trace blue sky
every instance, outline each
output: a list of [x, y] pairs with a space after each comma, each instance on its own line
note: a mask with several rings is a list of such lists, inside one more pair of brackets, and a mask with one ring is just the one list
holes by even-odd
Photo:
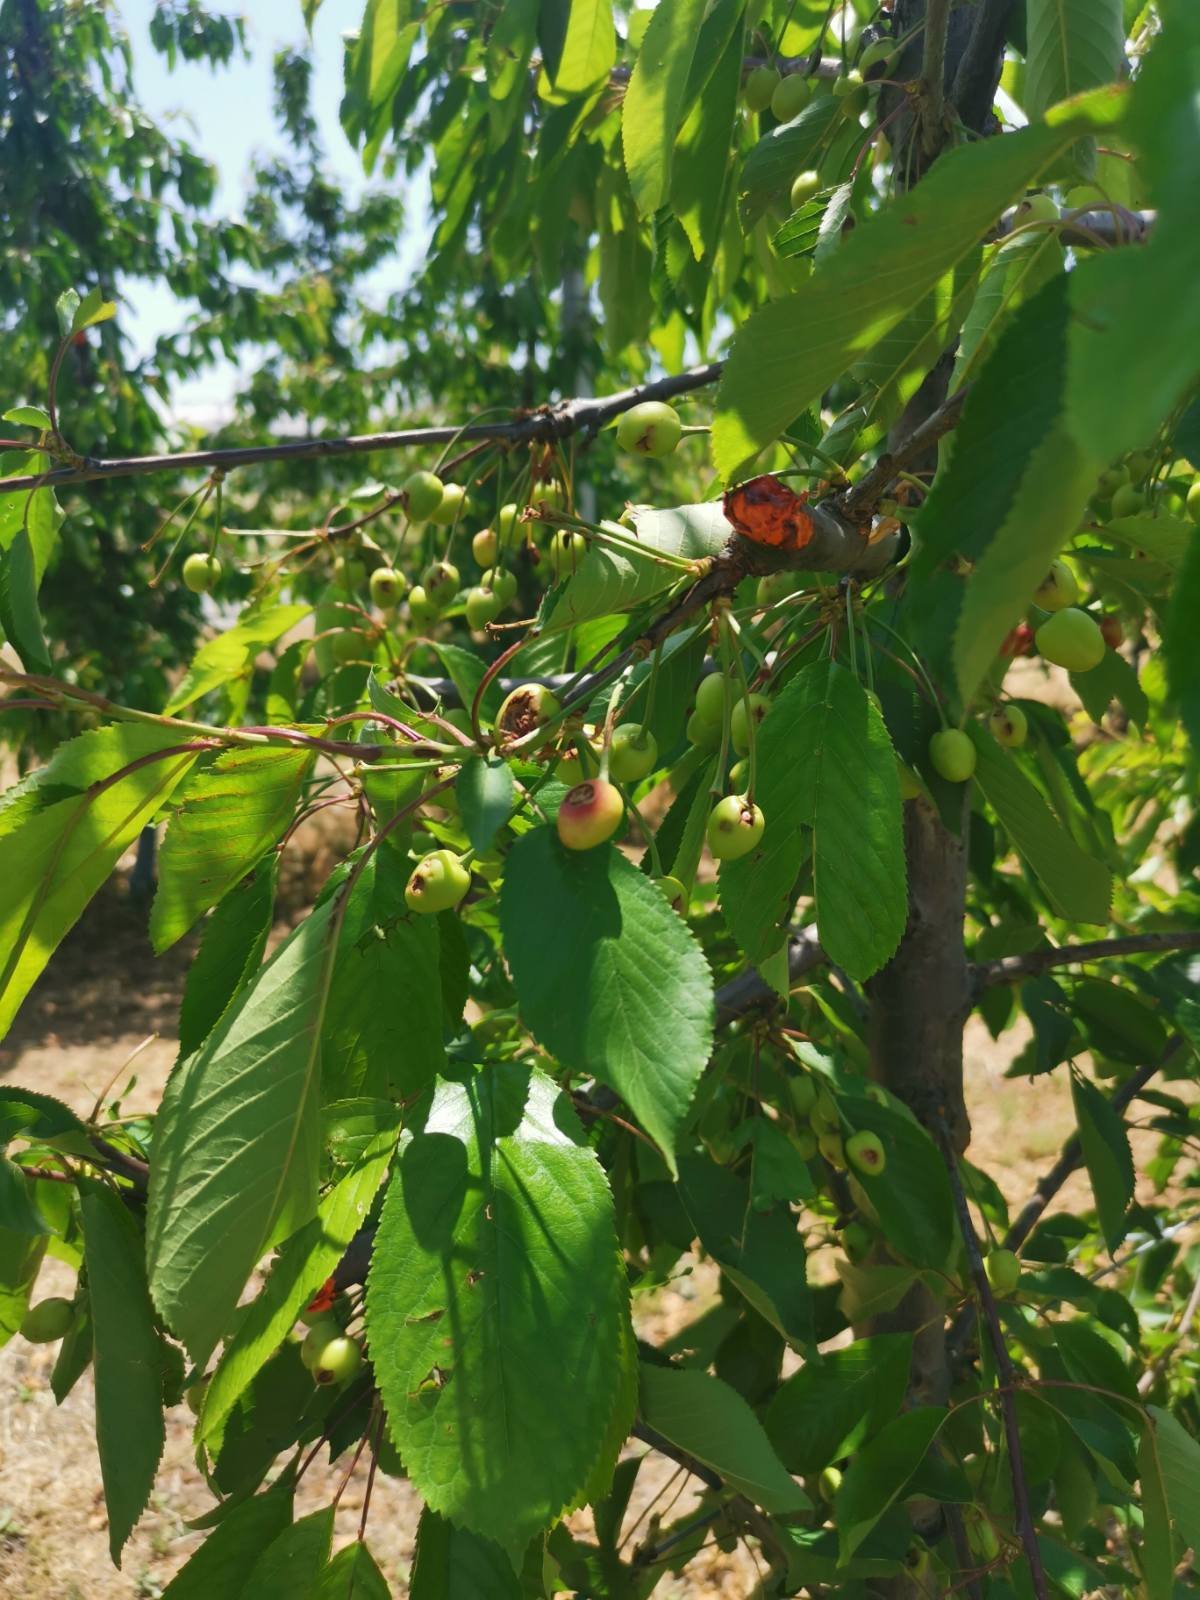
[[[156, 121], [181, 123], [193, 145], [218, 167], [221, 186], [216, 204], [224, 214], [236, 213], [244, 196], [246, 175], [256, 154], [281, 147], [271, 112], [271, 62], [278, 47], [303, 44], [305, 33], [299, 0], [226, 0], [225, 9], [246, 15], [250, 55], [214, 72], [204, 65], [179, 62], [173, 72], [148, 43], [153, 0], [118, 0], [118, 9], [135, 53], [135, 84], [140, 101]], [[313, 27], [314, 101], [329, 168], [352, 194], [365, 186], [361, 163], [341, 130], [337, 113], [342, 91], [342, 33], [360, 25], [365, 0], [323, 0]], [[158, 335], [177, 326], [182, 317], [179, 304], [169, 292], [149, 284], [128, 285], [122, 323], [139, 352], [149, 350]], [[220, 419], [238, 378], [233, 368], [223, 365], [181, 389], [176, 400], [179, 413], [203, 426]], [[394, 288], [398, 267], [393, 263], [381, 288]]]

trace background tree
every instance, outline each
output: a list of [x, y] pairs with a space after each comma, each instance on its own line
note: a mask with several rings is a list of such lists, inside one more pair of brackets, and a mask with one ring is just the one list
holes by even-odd
[[[262, 171], [250, 226], [277, 283], [215, 300], [194, 348], [275, 341], [227, 434], [206, 449], [138, 461], [90, 458], [65, 403], [9, 413], [30, 442], [7, 458], [0, 618], [25, 671], [5, 670], [13, 716], [91, 718], [0, 811], [0, 862], [12, 899], [0, 928], [0, 1020], [7, 1026], [62, 937], [143, 823], [167, 820], [151, 936], [162, 951], [206, 918], [180, 1014], [180, 1059], [150, 1132], [7, 1088], [6, 1327], [64, 1340], [54, 1382], [65, 1393], [95, 1352], [98, 1436], [115, 1559], [146, 1501], [162, 1445], [161, 1407], [187, 1392], [219, 1506], [214, 1533], [172, 1588], [235, 1569], [253, 1595], [302, 1570], [314, 1593], [384, 1592], [363, 1539], [330, 1557], [332, 1512], [292, 1521], [294, 1482], [316, 1455], [365, 1451], [425, 1499], [412, 1593], [645, 1595], [711, 1538], [753, 1541], [767, 1594], [1173, 1594], [1195, 1587], [1197, 1247], [1184, 1247], [1194, 1175], [1196, 602], [1200, 27], [1187, 6], [902, 3], [887, 9], [663, 0], [653, 12], [512, 0], [492, 15], [371, 0], [347, 53], [343, 125], [383, 181], [428, 167], [435, 234], [426, 272], [382, 315], [362, 312], [353, 285], [380, 258], [395, 199], [347, 210], [322, 175], [302, 56], [279, 59], [279, 105], [298, 160]], [[185, 583], [239, 605], [152, 709], [89, 692], [35, 612], [40, 573], [66, 567], [51, 496], [127, 495], [124, 479], [191, 485], [208, 521], [190, 540]], [[996, 1036], [1023, 1016], [1032, 1034], [1013, 1070], [1068, 1078], [1079, 1131], [1020, 1212], [971, 1160], [963, 1027], [976, 1009]], [[356, 819], [356, 848], [266, 962], [277, 859], [298, 819], [337, 804]], [[661, 1282], [693, 1250], [720, 1269], [721, 1302], [665, 1346], [634, 1340], [629, 1288]], [[626, 1549], [632, 1433], [704, 1486], [700, 1508]], [[84, 1239], [75, 1301], [24, 1309], [46, 1239]], [[107, 325], [103, 296], [65, 295], [46, 377], [80, 330]], [[1031, 655], [1069, 675], [1083, 726], [1036, 694]], [[1140, 1189], [1127, 1129], [1135, 1117], [1160, 1135]], [[1064, 1179], [1084, 1166], [1095, 1209], [1055, 1210]], [[838, 1282], [808, 1282], [808, 1247], [834, 1241]], [[391, 485], [355, 474], [417, 447]], [[275, 1253], [263, 1289], [239, 1312], [254, 1267]], [[560, 1520], [591, 1503], [594, 1539]]]

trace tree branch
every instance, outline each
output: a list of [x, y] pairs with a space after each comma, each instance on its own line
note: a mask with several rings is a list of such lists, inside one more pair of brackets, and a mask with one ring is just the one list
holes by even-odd
[[[763, 979], [754, 967], [747, 968], [716, 990], [716, 1026], [720, 1028], [780, 998], [776, 990]], [[816, 968], [827, 963], [828, 957], [815, 938], [802, 933], [789, 941], [788, 954], [789, 981], [794, 984]]]
[[874, 513], [879, 501], [900, 472], [910, 463], [918, 460], [942, 437], [956, 426], [971, 388], [969, 384], [958, 389], [921, 424], [910, 433], [896, 449], [883, 452], [870, 469], [840, 498], [839, 509], [848, 520], [860, 524]]
[[924, 100], [922, 119], [922, 143], [927, 154], [935, 154], [945, 139], [945, 93], [946, 47], [950, 13], [950, 0], [927, 0], [925, 19], [921, 89]]
[[[1116, 205], [1093, 208], [1060, 208], [1059, 221], [1039, 225], [1053, 230], [1062, 244], [1080, 247], [1114, 247], [1145, 242], [1157, 218], [1157, 212], [1151, 209], [1135, 211]], [[1014, 207], [1003, 213], [994, 234], [996, 238], [1006, 237], [1019, 224], [1018, 208]]]
[[302, 439], [270, 445], [225, 448], [128, 458], [83, 458], [79, 464], [0, 481], [0, 495], [34, 488], [207, 468], [227, 471], [243, 466], [268, 462], [321, 458], [328, 459], [428, 445], [487, 439], [510, 446], [532, 442], [552, 443], [578, 433], [591, 439], [606, 423], [646, 399], [665, 400], [716, 383], [724, 366], [718, 362], [599, 397], [582, 397], [549, 404], [512, 422], [437, 427], [324, 439]]
[[1047, 1585], [1031, 1511], [1016, 1408], [1017, 1372], [1009, 1355], [995, 1300], [988, 1279], [959, 1169], [957, 1156], [945, 1124], [939, 1119], [932, 1128], [950, 1180], [957, 1217], [978, 1299], [983, 1308], [999, 1382], [998, 1390], [1009, 1459], [1015, 1522], [1027, 1559], [1033, 1591], [1038, 1600], [1047, 1600]]
[[1200, 930], [1179, 930], [1117, 936], [1065, 946], [1050, 947], [977, 965], [973, 970], [973, 985], [976, 992], [998, 984], [1016, 983], [1058, 967], [1127, 955], [1164, 951], [1200, 949]]
[[991, 111], [1002, 63], [1005, 35], [1015, 0], [980, 0], [971, 34], [958, 66], [953, 85], [952, 98], [961, 121], [976, 133], [982, 132]]

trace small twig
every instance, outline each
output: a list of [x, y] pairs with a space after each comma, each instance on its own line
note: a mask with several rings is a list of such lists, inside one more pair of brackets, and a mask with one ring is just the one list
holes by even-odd
[[950, 1180], [957, 1217], [977, 1295], [983, 1310], [1000, 1384], [1000, 1403], [1009, 1459], [1015, 1521], [1028, 1564], [1033, 1591], [1038, 1600], [1048, 1600], [1047, 1584], [1031, 1510], [1016, 1408], [1017, 1372], [1009, 1355], [995, 1299], [991, 1289], [962, 1181], [957, 1156], [944, 1121], [938, 1117], [932, 1128]]
[[933, 155], [939, 149], [945, 134], [945, 76], [946, 46], [950, 12], [950, 0], [926, 0], [922, 74], [922, 91], [925, 103], [922, 120], [922, 143], [927, 154]]
[[1200, 930], [1180, 930], [1116, 936], [1072, 945], [1045, 948], [980, 964], [974, 968], [973, 982], [977, 991], [998, 984], [1019, 982], [1057, 967], [1126, 955], [1160, 951], [1200, 949]]
[[1175, 1334], [1162, 1349], [1138, 1380], [1137, 1388], [1139, 1395], [1145, 1396], [1152, 1390], [1162, 1370], [1178, 1350], [1181, 1344], [1189, 1337], [1192, 1323], [1200, 1309], [1200, 1274], [1198, 1274], [1189, 1298], [1184, 1307]]
[[852, 522], [859, 523], [871, 517], [890, 484], [911, 463], [920, 459], [936, 442], [957, 425], [972, 385], [964, 384], [915, 429], [907, 437], [895, 450], [884, 452], [870, 469], [841, 497], [839, 507], [843, 516]]

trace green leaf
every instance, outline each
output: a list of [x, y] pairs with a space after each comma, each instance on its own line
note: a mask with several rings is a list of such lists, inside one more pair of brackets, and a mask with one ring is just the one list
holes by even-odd
[[61, 330], [64, 335], [69, 334], [73, 325], [74, 318], [81, 303], [81, 298], [75, 288], [68, 288], [59, 295], [55, 304]]
[[221, 752], [214, 762], [197, 770], [183, 788], [169, 822], [158, 862], [158, 887], [151, 914], [150, 931], [155, 952], [161, 954], [187, 932], [199, 918], [237, 884], [277, 841], [293, 816], [301, 786], [315, 761], [310, 749], [278, 748], [236, 748]]
[[981, 141], [949, 151], [922, 181], [854, 230], [828, 265], [790, 295], [759, 310], [736, 334], [718, 394], [713, 436], [714, 459], [728, 481], [882, 337], [970, 251], [1004, 208], [1080, 134], [1104, 123], [1116, 109], [1099, 96], [1056, 127], [1025, 128], [1000, 139]]
[[367, 1284], [367, 1332], [392, 1436], [414, 1484], [435, 1511], [501, 1545], [515, 1563], [531, 1537], [554, 1520], [582, 1488], [612, 1419], [628, 1314], [627, 1290], [618, 1252], [611, 1195], [599, 1161], [585, 1145], [569, 1104], [551, 1081], [514, 1063], [495, 1063], [465, 1081], [440, 1084], [422, 1132], [415, 1134], [400, 1157], [385, 1199]]
[[1133, 1160], [1124, 1123], [1103, 1094], [1076, 1073], [1071, 1078], [1072, 1096], [1085, 1162], [1096, 1201], [1102, 1230], [1110, 1252], [1114, 1252], [1127, 1232], [1126, 1212], [1133, 1195], [1135, 1178]]
[[1164, 1484], [1172, 1522], [1182, 1545], [1200, 1550], [1200, 1445], [1169, 1411], [1151, 1404], [1147, 1409], [1153, 1424], [1153, 1440]]
[[49, 413], [42, 407], [34, 405], [19, 405], [9, 409], [2, 414], [2, 420], [19, 426], [31, 427], [43, 432], [48, 431], [52, 425]]
[[942, 1407], [917, 1407], [894, 1419], [852, 1460], [834, 1499], [834, 1519], [838, 1530], [840, 1563], [849, 1559], [891, 1504], [900, 1496], [948, 1415]]
[[522, 1016], [532, 1033], [565, 1067], [596, 1075], [621, 1094], [673, 1167], [675, 1139], [712, 1046], [712, 978], [701, 947], [658, 889], [611, 845], [581, 852], [566, 850], [549, 827], [524, 834], [509, 853], [499, 906], [504, 943]]
[[326, 1098], [365, 1094], [406, 1099], [430, 1086], [444, 1063], [439, 924], [433, 917], [409, 913], [403, 897], [409, 862], [386, 844], [367, 860], [346, 905], [322, 1028], [323, 1070]]
[[497, 831], [513, 811], [514, 787], [511, 771], [504, 761], [493, 758], [472, 757], [462, 765], [455, 787], [455, 792], [470, 843], [477, 852], [485, 852], [492, 848]]
[[521, 1600], [524, 1591], [508, 1557], [499, 1545], [465, 1528], [457, 1527], [427, 1507], [422, 1512], [417, 1532], [414, 1564], [411, 1577], [410, 1600]]
[[570, 0], [569, 14], [560, 57], [553, 75], [554, 89], [564, 95], [583, 94], [608, 76], [616, 57], [616, 37], [613, 22], [611, 0]]
[[228, 1512], [163, 1591], [162, 1600], [212, 1600], [217, 1595], [223, 1600], [237, 1600], [248, 1591], [250, 1574], [260, 1554], [292, 1523], [292, 1499], [290, 1489], [276, 1486], [266, 1493], [252, 1497]]
[[[464, 708], [470, 709], [485, 672], [485, 663], [474, 653], [458, 646], [438, 641], [432, 645], [445, 670], [457, 689]], [[482, 715], [486, 719], [495, 715], [502, 697], [498, 683], [494, 679], [485, 691], [481, 706]], [[406, 719], [411, 717], [411, 711], [406, 706], [401, 714]]]
[[[0, 1038], [8, 1030], [19, 1006], [58, 945], [144, 824], [150, 821], [192, 767], [197, 753], [180, 747], [178, 731], [163, 727], [126, 725], [120, 740], [131, 770], [121, 777], [110, 768], [102, 775], [83, 779], [96, 787], [43, 806], [0, 837], [0, 879], [5, 885], [3, 914], [0, 918]], [[102, 739], [86, 746], [78, 739], [64, 746], [44, 773], [46, 787], [69, 783], [92, 755], [110, 755], [115, 741]]]
[[[570, 628], [589, 620], [630, 609], [664, 592], [680, 579], [679, 569], [630, 554], [627, 550], [592, 544], [555, 604], [544, 630], [548, 632]], [[641, 511], [634, 514], [637, 541], [650, 550], [698, 561], [719, 554], [731, 537], [732, 529], [719, 502]]]
[[1142, 1492], [1141, 1499], [1143, 1531], [1138, 1555], [1147, 1600], [1171, 1600], [1174, 1592], [1174, 1575], [1175, 1557], [1166, 1487], [1159, 1460], [1153, 1421], [1148, 1416], [1144, 1421], [1138, 1447], [1138, 1471]]
[[91, 1147], [85, 1125], [66, 1104], [54, 1097], [14, 1085], [0, 1085], [0, 1145], [6, 1145], [13, 1138], [46, 1143], [62, 1142], [64, 1147], [84, 1153]]
[[[702, 95], [695, 100], [681, 130], [675, 148], [670, 184], [669, 204], [689, 240], [695, 261], [700, 261], [711, 255], [717, 243], [727, 204], [729, 157], [737, 121], [743, 45], [743, 29], [735, 27]], [[695, 59], [700, 60], [701, 43]]]
[[182, 1060], [199, 1048], [234, 997], [258, 968], [271, 929], [278, 858], [273, 850], [239, 883], [225, 894], [204, 927], [197, 953], [190, 966], [179, 1015], [179, 1055]]
[[362, 1155], [322, 1198], [315, 1217], [282, 1245], [264, 1286], [239, 1321], [234, 1337], [228, 1342], [206, 1392], [198, 1433], [203, 1440], [214, 1437], [254, 1377], [286, 1337], [302, 1309], [333, 1272], [354, 1235], [366, 1220], [373, 1198], [385, 1176], [396, 1141], [400, 1113], [378, 1101], [380, 1131], [369, 1140]]
[[739, 181], [743, 225], [749, 228], [772, 202], [785, 200], [798, 171], [818, 169], [834, 135], [844, 124], [843, 109], [832, 96], [814, 98], [797, 119], [775, 128], [752, 148], [742, 165]]
[[79, 304], [72, 317], [71, 332], [78, 332], [115, 317], [117, 309], [116, 302], [105, 301], [102, 290], [97, 286], [88, 291]]
[[1021, 770], [1018, 761], [1006, 754], [983, 728], [974, 725], [969, 729], [977, 751], [976, 781], [1015, 846], [1038, 879], [1057, 913], [1071, 920], [1101, 924], [1108, 922], [1112, 876], [1101, 862], [1084, 853], [1054, 817], [1039, 792]]
[[855, 1129], [873, 1131], [884, 1145], [887, 1158], [886, 1172], [873, 1176], [856, 1172], [854, 1183], [877, 1215], [879, 1227], [899, 1255], [914, 1266], [945, 1270], [957, 1247], [958, 1235], [951, 1188], [945, 1167], [931, 1138], [913, 1117], [891, 1105], [881, 1105], [864, 1095], [841, 1104]]
[[994, 347], [996, 338], [1010, 315], [1030, 298], [1052, 277], [1062, 272], [1065, 262], [1064, 250], [1052, 229], [1040, 229], [1020, 234], [995, 246], [989, 263], [963, 324], [951, 387], [955, 390], [978, 373]]
[[80, 1196], [94, 1345], [96, 1432], [109, 1528], [109, 1547], [113, 1562], [119, 1566], [121, 1551], [147, 1503], [164, 1446], [161, 1348], [148, 1291], [142, 1239], [129, 1212], [115, 1193], [97, 1183], [80, 1182]]
[[756, 1311], [793, 1344], [809, 1344], [813, 1335], [813, 1307], [806, 1279], [806, 1252], [792, 1212], [782, 1207], [763, 1213], [753, 1209], [748, 1186], [739, 1176], [701, 1156], [684, 1156], [679, 1161], [678, 1196], [703, 1248]]
[[22, 1234], [0, 1228], [0, 1348], [17, 1333], [28, 1307], [31, 1290], [39, 1272], [46, 1249], [47, 1236]]
[[147, 1258], [154, 1302], [198, 1366], [210, 1355], [277, 1225], [287, 1219], [290, 1232], [307, 1221], [315, 1209], [318, 1151], [316, 1108], [320, 1067], [320, 1029], [330, 975], [329, 928], [331, 901], [308, 915], [230, 1007], [197, 1053], [181, 1063], [169, 1079], [155, 1126], [147, 1228]]
[[649, 217], [664, 203], [669, 192], [673, 147], [684, 115], [688, 83], [699, 31], [706, 10], [705, 0], [661, 0], [652, 15], [630, 79], [623, 104], [621, 126], [625, 167], [639, 214]]
[[835, 662], [822, 661], [803, 668], [785, 687], [758, 730], [759, 799], [766, 823], [761, 861], [757, 852], [721, 872], [722, 902], [735, 905], [734, 916], [752, 923], [760, 951], [768, 913], [777, 922], [781, 892], [787, 895], [804, 855], [801, 824], [812, 826], [817, 927], [827, 956], [855, 978], [868, 978], [894, 953], [902, 936], [908, 914], [900, 796], [895, 755], [880, 713], [853, 675]]
[[19, 1167], [5, 1156], [0, 1156], [0, 1229], [24, 1235], [46, 1235], [53, 1231], [40, 1215], [35, 1205], [30, 1182]]
[[212, 691], [249, 672], [262, 647], [272, 644], [311, 613], [311, 607], [291, 603], [245, 612], [238, 622], [203, 645], [172, 695], [165, 709], [167, 715], [176, 715]]
[[23, 670], [34, 673], [50, 673], [50, 663], [42, 628], [37, 596], [37, 580], [32, 542], [27, 528], [21, 527], [6, 549], [0, 549], [0, 630], [20, 659]]
[[1115, 80], [1122, 60], [1125, 34], [1121, 0], [1026, 0], [1026, 66], [1024, 82], [1024, 107], [1031, 118], [1041, 117], [1048, 108], [1074, 95]]
[[328, 1561], [332, 1541], [334, 1508], [330, 1506], [309, 1514], [282, 1531], [263, 1552], [251, 1570], [246, 1588], [253, 1600], [309, 1600], [317, 1594], [322, 1569]]
[[[338, 1552], [319, 1577], [313, 1600], [391, 1600], [391, 1591], [384, 1576], [364, 1542], [355, 1541]], [[487, 1600], [482, 1594], [478, 1600]]]
[[1139, 682], [1135, 669], [1124, 656], [1110, 649], [1095, 668], [1086, 673], [1070, 674], [1071, 684], [1093, 721], [1099, 724], [1115, 700], [1122, 705], [1131, 720], [1141, 726], [1145, 726], [1149, 713], [1149, 701]]
[[811, 1508], [811, 1502], [801, 1487], [792, 1480], [777, 1457], [757, 1417], [740, 1394], [724, 1382], [698, 1370], [677, 1370], [641, 1363], [639, 1412], [648, 1426], [719, 1474], [730, 1487], [767, 1511], [788, 1512]]
[[1178, 709], [1193, 749], [1200, 750], [1200, 652], [1195, 649], [1195, 641], [1200, 635], [1200, 538], [1192, 544], [1171, 600], [1164, 629], [1164, 653], [1170, 694]]
[[1177, 573], [1183, 567], [1195, 541], [1195, 525], [1178, 517], [1156, 512], [1109, 519], [1104, 525], [1102, 536], [1145, 554]]
[[913, 1335], [904, 1333], [874, 1335], [809, 1361], [783, 1383], [772, 1400], [765, 1417], [766, 1433], [789, 1471], [809, 1475], [858, 1450], [864, 1441], [898, 1415], [908, 1382]]

